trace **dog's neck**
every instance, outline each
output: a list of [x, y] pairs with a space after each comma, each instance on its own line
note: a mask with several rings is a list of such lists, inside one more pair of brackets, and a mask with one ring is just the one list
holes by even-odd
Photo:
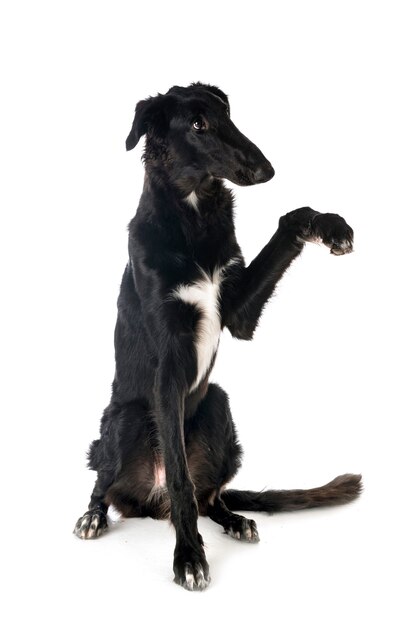
[[218, 179], [208, 175], [197, 176], [195, 172], [185, 172], [179, 177], [174, 182], [169, 169], [160, 167], [149, 167], [147, 163], [144, 184], [144, 191], [154, 194], [160, 198], [164, 198], [167, 207], [174, 204], [190, 213], [202, 216], [208, 211], [212, 211], [217, 206], [232, 207], [232, 192], [224, 186], [223, 179]]

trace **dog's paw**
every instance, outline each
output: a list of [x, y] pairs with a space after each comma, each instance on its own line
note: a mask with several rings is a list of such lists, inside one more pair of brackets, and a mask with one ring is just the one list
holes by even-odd
[[350, 254], [353, 250], [353, 230], [346, 222], [343, 218], [336, 214], [328, 213], [319, 213], [313, 217], [309, 230], [304, 237], [305, 241], [311, 241], [325, 244], [330, 250], [331, 254], [338, 255]]
[[308, 242], [321, 243], [327, 246], [332, 254], [337, 255], [341, 255], [349, 253], [353, 251], [353, 231], [343, 218], [336, 214], [328, 213], [320, 213], [308, 207], [304, 207], [290, 212], [280, 218], [279, 227], [293, 234], [297, 242], [301, 243]]
[[236, 519], [232, 520], [224, 529], [225, 533], [236, 539], [247, 542], [252, 543], [258, 543], [260, 539], [255, 521], [246, 518], [242, 516], [236, 516]]
[[204, 554], [198, 557], [190, 555], [183, 557], [179, 556], [175, 557], [173, 567], [175, 575], [174, 581], [181, 586], [190, 591], [203, 591], [210, 584], [209, 567], [204, 555]]
[[87, 511], [83, 516], [78, 519], [73, 532], [81, 539], [94, 539], [100, 536], [108, 527], [106, 515], [101, 510], [97, 509], [95, 510]]

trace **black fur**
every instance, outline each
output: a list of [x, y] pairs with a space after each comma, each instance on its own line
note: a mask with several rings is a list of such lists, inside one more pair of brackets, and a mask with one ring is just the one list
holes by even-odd
[[[345, 502], [354, 498], [360, 491], [360, 477], [349, 475], [336, 479], [321, 489], [256, 493], [223, 490], [240, 466], [241, 452], [225, 392], [219, 386], [207, 383], [216, 352], [216, 328], [211, 361], [203, 372], [198, 370], [198, 353], [206, 318], [196, 285], [205, 285], [210, 295], [218, 284], [217, 303], [221, 328], [228, 328], [234, 337], [251, 340], [263, 309], [277, 283], [307, 241], [320, 238], [335, 255], [352, 251], [353, 231], [338, 214], [321, 214], [307, 207], [281, 217], [277, 231], [256, 258], [246, 267], [234, 230], [232, 193], [222, 184], [224, 178], [242, 186], [268, 181], [275, 172], [263, 154], [231, 123], [228, 97], [218, 88], [197, 83], [187, 87], [173, 87], [168, 93], [139, 102], [126, 146], [129, 151], [146, 134], [144, 188], [136, 214], [129, 226], [129, 261], [122, 278], [115, 335], [116, 370], [111, 401], [102, 418], [100, 439], [90, 444], [89, 466], [98, 474], [87, 513], [77, 521], [75, 532], [81, 538], [95, 538], [107, 527], [106, 514], [111, 503], [125, 516], [147, 516], [172, 519], [177, 534], [174, 561], [175, 581], [189, 589], [204, 589], [209, 581], [209, 570], [197, 524], [198, 514], [208, 515], [232, 536], [249, 541], [259, 541], [255, 523], [228, 510], [281, 511]], [[185, 289], [194, 287], [193, 297], [184, 297]]]

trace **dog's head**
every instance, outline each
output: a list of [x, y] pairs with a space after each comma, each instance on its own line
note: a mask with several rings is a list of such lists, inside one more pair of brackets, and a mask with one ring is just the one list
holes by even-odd
[[171, 174], [178, 180], [188, 181], [187, 187], [197, 186], [205, 177], [224, 178], [236, 184], [245, 186], [268, 181], [274, 176], [274, 169], [256, 145], [243, 135], [231, 121], [228, 97], [217, 87], [199, 83], [195, 83], [187, 87], [174, 86], [166, 93], [138, 102], [131, 131], [126, 140], [126, 148], [131, 151], [136, 145], [143, 134], [148, 137], [144, 156], [146, 163], [153, 163], [170, 169]]

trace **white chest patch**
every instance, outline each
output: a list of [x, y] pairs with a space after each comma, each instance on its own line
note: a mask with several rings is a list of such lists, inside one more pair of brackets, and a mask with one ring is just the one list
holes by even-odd
[[202, 379], [208, 370], [218, 346], [221, 329], [221, 323], [218, 306], [219, 291], [222, 277], [222, 269], [216, 269], [211, 277], [201, 269], [201, 278], [194, 283], [189, 285], [181, 285], [175, 290], [174, 295], [185, 302], [196, 306], [201, 314], [196, 334], [195, 343], [197, 362], [197, 376], [191, 387], [190, 391], [194, 390]]

